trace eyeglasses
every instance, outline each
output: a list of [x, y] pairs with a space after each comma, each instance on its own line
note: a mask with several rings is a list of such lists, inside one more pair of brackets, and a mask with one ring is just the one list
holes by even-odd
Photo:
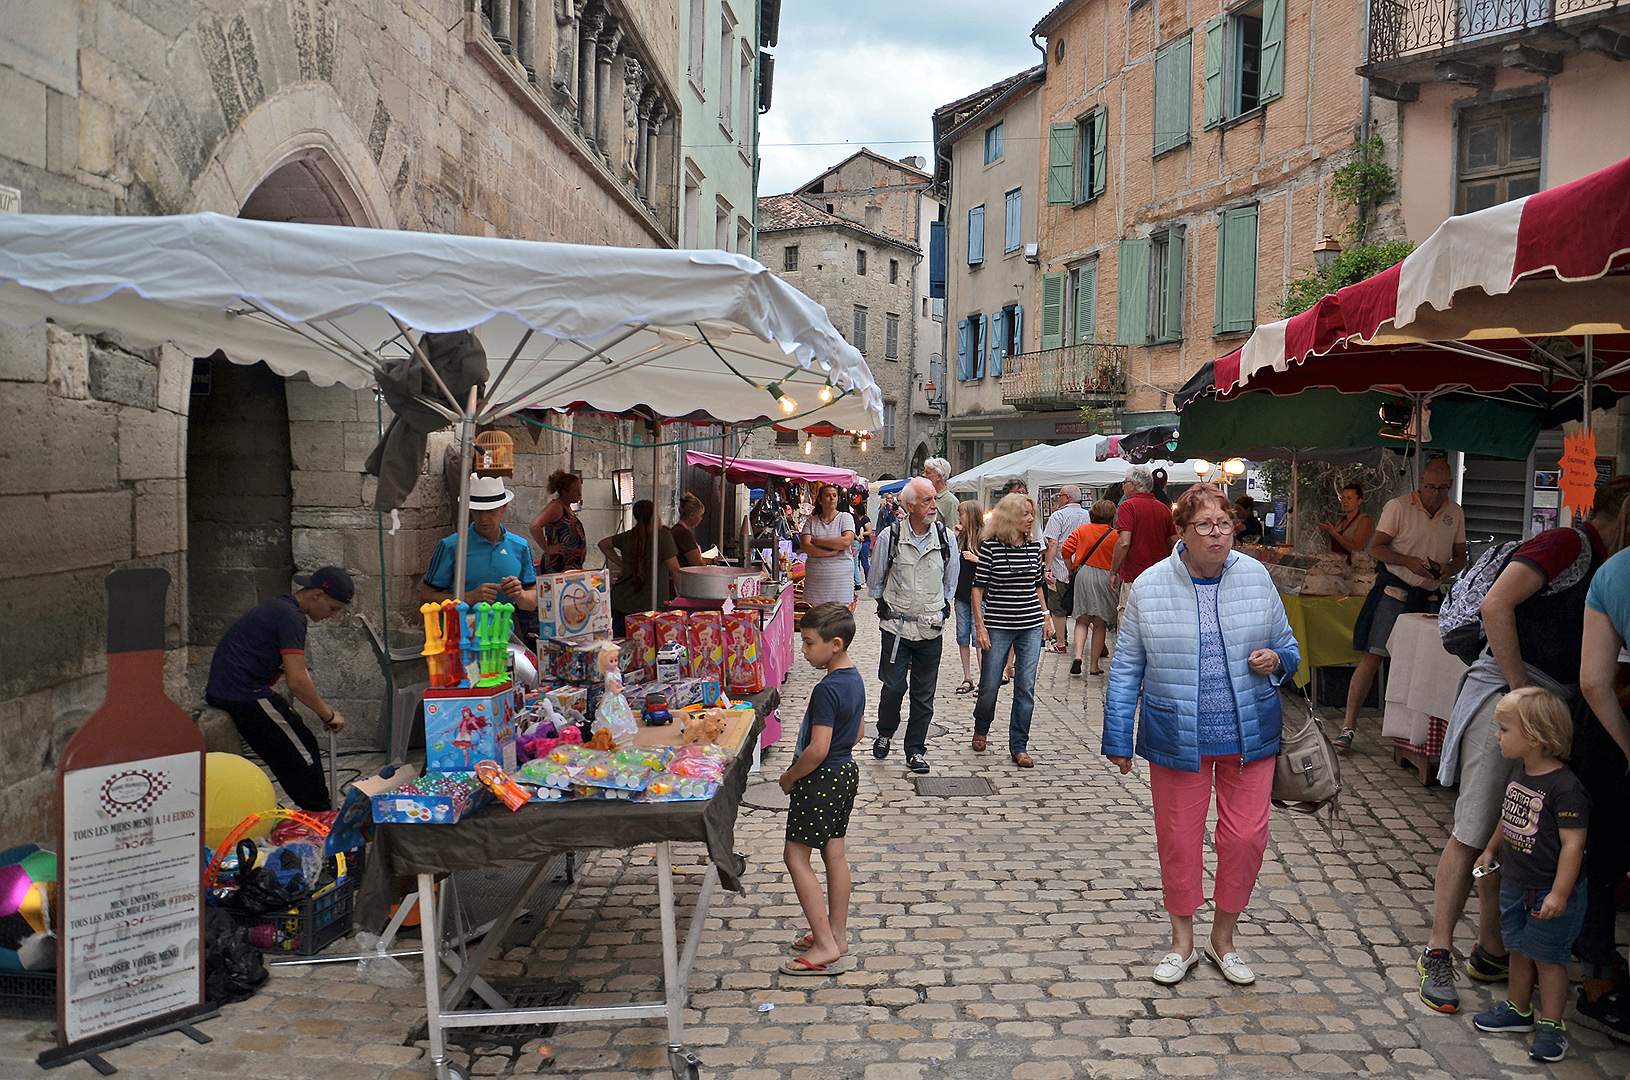
[[1424, 492], [1448, 492], [1452, 486], [1448, 484], [1434, 485], [1422, 485], [1421, 490]]
[[1197, 534], [1204, 536], [1210, 536], [1220, 532], [1232, 532], [1233, 525], [1232, 521], [1222, 521], [1213, 520], [1209, 521], [1199, 521], [1191, 522], [1191, 526]]

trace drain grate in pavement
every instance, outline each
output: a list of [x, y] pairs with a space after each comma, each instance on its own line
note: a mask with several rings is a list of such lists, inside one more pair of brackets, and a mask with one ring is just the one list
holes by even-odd
[[981, 797], [995, 794], [995, 788], [988, 779], [981, 777], [916, 776], [912, 778], [919, 796], [938, 797]]
[[[519, 978], [490, 978], [489, 982], [496, 991], [508, 1001], [511, 1009], [536, 1009], [562, 1007], [570, 1004], [581, 989], [578, 983], [552, 980]], [[556, 1024], [494, 1025], [443, 1029], [447, 1043], [469, 1049], [479, 1047], [507, 1047], [516, 1052], [524, 1044], [535, 1039], [553, 1036]], [[461, 1010], [482, 1008], [487, 1006], [473, 991], [468, 991], [457, 1007]], [[427, 1025], [420, 1023], [403, 1043], [408, 1046], [428, 1037]]]

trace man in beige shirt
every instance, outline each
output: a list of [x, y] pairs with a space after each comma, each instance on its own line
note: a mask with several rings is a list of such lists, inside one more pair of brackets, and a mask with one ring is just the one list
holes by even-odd
[[947, 489], [947, 481], [952, 473], [952, 468], [947, 460], [937, 457], [927, 459], [924, 463], [922, 469], [923, 476], [934, 485], [938, 520], [948, 528], [955, 529], [958, 522], [957, 510], [958, 501], [955, 495]]
[[1465, 563], [1467, 545], [1462, 507], [1449, 499], [1450, 473], [1446, 462], [1438, 458], [1425, 465], [1417, 491], [1388, 501], [1376, 526], [1369, 549], [1377, 564], [1377, 579], [1355, 629], [1354, 648], [1364, 654], [1357, 665], [1349, 687], [1344, 725], [1335, 745], [1342, 750], [1352, 747], [1358, 713], [1364, 704], [1383, 659], [1389, 655], [1386, 648], [1394, 622], [1401, 613], [1436, 610], [1444, 582], [1458, 572]]

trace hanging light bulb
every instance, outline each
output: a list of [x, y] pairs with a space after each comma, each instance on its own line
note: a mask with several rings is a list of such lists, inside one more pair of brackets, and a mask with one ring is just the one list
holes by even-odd
[[833, 389], [830, 383], [824, 384], [818, 393], [819, 399], [822, 403], [829, 403], [833, 397]]
[[1246, 467], [1243, 461], [1238, 458], [1234, 458], [1225, 462], [1223, 466], [1224, 471], [1227, 475], [1236, 477], [1241, 475], [1246, 471]]
[[806, 437], [804, 444], [803, 451], [806, 456], [811, 455], [813, 451], [813, 441], [812, 437]]
[[785, 394], [780, 382], [772, 382], [766, 388], [771, 395], [778, 400], [782, 412], [788, 416], [797, 410], [797, 402]]
[[1213, 466], [1207, 459], [1199, 458], [1194, 461], [1193, 468], [1198, 477], [1204, 477], [1211, 472]]
[[869, 447], [869, 439], [867, 436], [863, 435], [860, 441], [859, 448], [862, 453], [868, 452]]

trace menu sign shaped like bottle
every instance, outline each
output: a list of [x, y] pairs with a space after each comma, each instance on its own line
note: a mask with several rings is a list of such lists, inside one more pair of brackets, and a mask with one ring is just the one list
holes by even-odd
[[204, 1004], [202, 849], [204, 741], [198, 726], [163, 692], [164, 608], [170, 575], [160, 569], [133, 569], [108, 575], [108, 687], [105, 702], [80, 728], [63, 751], [58, 769], [58, 876], [62, 908], [58, 942], [58, 1049], [41, 1055], [38, 1063], [49, 1066], [82, 1057], [97, 1063], [95, 1053], [176, 1028], [203, 1040], [185, 1025], [213, 1014]]

